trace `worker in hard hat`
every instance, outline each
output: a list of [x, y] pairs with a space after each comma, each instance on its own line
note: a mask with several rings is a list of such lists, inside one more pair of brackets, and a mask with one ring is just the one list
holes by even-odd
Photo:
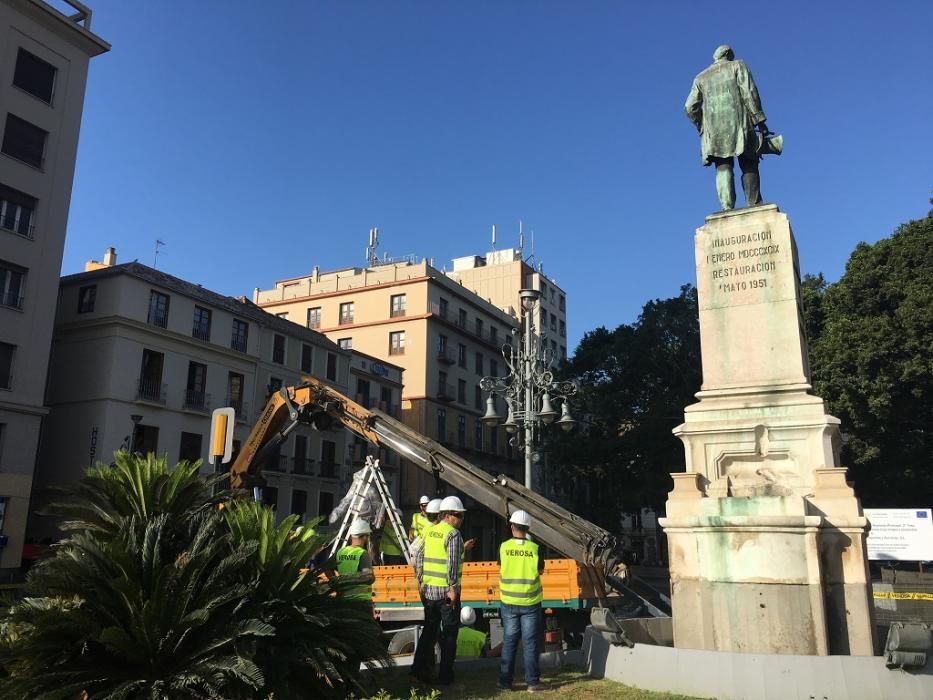
[[440, 505], [443, 499], [435, 498], [428, 502], [425, 511], [427, 522], [422, 529], [421, 533], [411, 541], [410, 553], [413, 555], [418, 548], [424, 546], [424, 536], [428, 528], [436, 524], [440, 517]]
[[419, 510], [412, 515], [411, 523], [409, 531], [409, 539], [413, 540], [421, 534], [421, 530], [427, 525], [428, 521], [426, 515], [426, 509], [431, 499], [427, 495], [423, 495], [419, 500]]
[[530, 692], [540, 691], [539, 645], [543, 624], [542, 608], [543, 592], [541, 577], [544, 567], [544, 560], [540, 555], [538, 545], [527, 537], [532, 525], [531, 517], [526, 511], [516, 510], [509, 519], [512, 537], [501, 544], [499, 554], [500, 576], [499, 584], [500, 612], [504, 634], [501, 655], [499, 687], [503, 689], [511, 689], [513, 680], [518, 642], [522, 642], [526, 683]]
[[[383, 525], [381, 537], [379, 543], [379, 550], [381, 559], [383, 565], [400, 565], [405, 563], [400, 543], [391, 519], [387, 516]], [[403, 522], [401, 512], [397, 509], [395, 511], [400, 523]]]
[[424, 601], [424, 625], [411, 670], [412, 679], [429, 682], [433, 667], [433, 651], [435, 642], [439, 642], [441, 658], [436, 682], [440, 685], [448, 685], [454, 681], [453, 667], [460, 621], [460, 601], [462, 566], [464, 543], [460, 532], [465, 516], [465, 509], [459, 497], [449, 496], [440, 503], [440, 521], [425, 531], [424, 545], [414, 556], [414, 567], [416, 575], [421, 584], [421, 594]]
[[368, 552], [369, 539], [371, 532], [370, 525], [364, 520], [357, 518], [352, 521], [348, 532], [350, 539], [349, 544], [338, 550], [335, 556], [335, 567], [338, 575], [359, 574], [366, 574], [359, 584], [351, 588], [346, 589], [344, 594], [346, 598], [369, 601], [372, 605], [372, 594], [370, 585], [373, 581], [372, 558]]
[[460, 620], [461, 624], [458, 633], [456, 649], [456, 657], [478, 657], [482, 656], [486, 643], [486, 634], [473, 628], [476, 621], [476, 611], [470, 606], [462, 606], [460, 614]]

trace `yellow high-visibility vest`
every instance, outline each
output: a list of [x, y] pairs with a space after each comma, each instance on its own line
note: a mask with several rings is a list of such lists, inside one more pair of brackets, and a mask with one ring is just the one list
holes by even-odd
[[414, 533], [416, 537], [422, 533], [423, 529], [431, 524], [427, 517], [419, 512], [413, 514], [411, 522], [411, 529]]
[[500, 545], [500, 578], [499, 585], [500, 601], [505, 604], [521, 606], [528, 606], [540, 603], [543, 599], [543, 590], [538, 570], [539, 556], [538, 545], [526, 539], [511, 539]]
[[[340, 549], [336, 554], [337, 570], [338, 574], [342, 575], [358, 573], [362, 555], [366, 552], [362, 547], [348, 545]], [[347, 598], [366, 600], [372, 600], [371, 588], [364, 584], [353, 588], [345, 594]]]
[[[448, 522], [441, 521], [425, 530], [423, 534], [425, 541], [423, 560], [423, 571], [422, 584], [441, 587], [448, 587], [447, 553], [445, 544], [448, 534], [455, 529]], [[462, 558], [461, 558], [456, 585], [459, 585], [462, 572]]]
[[464, 626], [460, 626], [458, 633], [456, 648], [456, 656], [461, 657], [479, 657], [486, 640], [486, 635], [480, 631]]
[[387, 523], [383, 530], [382, 537], [380, 543], [380, 551], [385, 554], [392, 555], [401, 555], [402, 553], [398, 538], [391, 523]]

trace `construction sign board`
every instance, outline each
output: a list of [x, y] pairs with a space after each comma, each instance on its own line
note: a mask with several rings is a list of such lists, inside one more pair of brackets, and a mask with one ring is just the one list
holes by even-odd
[[929, 509], [863, 509], [871, 525], [871, 529], [867, 541], [868, 559], [873, 560], [898, 561], [933, 561], [933, 512]]

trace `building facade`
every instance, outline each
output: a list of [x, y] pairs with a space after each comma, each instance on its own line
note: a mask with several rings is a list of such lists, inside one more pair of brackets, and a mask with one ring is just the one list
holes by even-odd
[[[111, 248], [101, 263], [89, 262], [86, 272], [62, 277], [49, 377], [48, 407], [37, 471], [37, 505], [42, 505], [42, 487], [76, 482], [89, 464], [110, 462], [116, 449], [164, 454], [169, 461], [204, 459], [206, 472], [212, 409], [231, 405], [237, 413], [234, 449], [245, 439], [271, 391], [313, 374], [344, 394], [349, 394], [351, 355], [319, 333], [264, 312], [248, 300], [223, 296], [139, 263], [117, 264]], [[278, 514], [297, 513], [307, 519], [328, 514], [346, 491], [353, 466], [349, 435], [342, 427], [324, 431], [300, 424], [265, 464], [263, 500], [276, 506]], [[56, 535], [55, 522], [34, 516], [28, 534], [37, 541]], [[398, 402], [398, 389], [388, 398]]]
[[[480, 421], [487, 405], [478, 383], [486, 375], [504, 376], [509, 372], [501, 353], [502, 345], [511, 341], [517, 319], [428, 264], [406, 261], [333, 271], [277, 281], [272, 289], [254, 291], [254, 301], [265, 310], [320, 331], [340, 346], [398, 365], [404, 369], [404, 389], [401, 399], [401, 419], [412, 428], [458, 452], [493, 473], [519, 474], [519, 452], [508, 444], [507, 435], [501, 428], [489, 428]], [[421, 495], [435, 493], [433, 477], [403, 461], [401, 468], [400, 496], [403, 509], [409, 513]], [[489, 517], [478, 512], [467, 520], [466, 535], [474, 532], [480, 540], [480, 551], [491, 550], [494, 535]]]
[[488, 251], [485, 256], [465, 256], [453, 260], [453, 269], [446, 275], [489, 302], [514, 315], [517, 307], [520, 289], [535, 289], [541, 292], [535, 320], [536, 331], [551, 358], [557, 363], [567, 359], [567, 293], [543, 273], [543, 264], [536, 270], [523, 259], [521, 249], [509, 249]]
[[111, 46], [90, 31], [90, 11], [74, 2], [75, 13], [69, 17], [41, 0], [0, 0], [0, 534], [0, 571], [12, 571], [20, 566], [41, 425], [46, 411], [44, 396], [56, 301], [89, 63], [91, 58], [109, 50]]

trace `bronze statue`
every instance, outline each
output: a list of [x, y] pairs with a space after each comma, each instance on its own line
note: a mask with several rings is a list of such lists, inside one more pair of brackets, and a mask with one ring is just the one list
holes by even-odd
[[742, 184], [747, 206], [761, 204], [759, 168], [759, 160], [766, 153], [780, 154], [783, 145], [781, 136], [771, 134], [766, 125], [766, 119], [752, 75], [745, 63], [734, 59], [734, 54], [730, 46], [722, 45], [715, 50], [713, 64], [696, 76], [685, 105], [687, 115], [697, 128], [701, 138], [701, 151], [704, 167], [715, 163], [717, 193], [723, 210], [732, 210], [735, 204], [735, 191], [732, 159], [737, 156], [742, 173]]

